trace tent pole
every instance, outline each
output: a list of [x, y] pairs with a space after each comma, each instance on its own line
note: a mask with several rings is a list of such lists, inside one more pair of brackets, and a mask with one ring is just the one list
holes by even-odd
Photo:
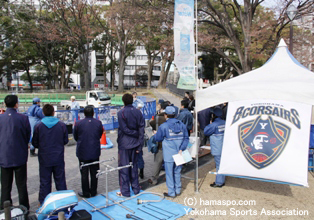
[[[195, 166], [195, 182], [194, 180], [195, 188], [195, 193], [197, 193], [199, 192], [198, 181], [198, 164], [199, 160], [198, 155], [199, 150], [198, 141], [198, 117], [196, 105], [195, 106], [194, 110], [195, 118], [195, 140], [196, 150], [195, 159], [196, 157]], [[198, 1], [196, 0], [195, 1], [195, 25], [196, 29], [195, 34], [196, 32], [195, 43], [195, 67], [196, 85], [196, 93], [198, 90], [198, 32], [197, 5]], [[197, 102], [196, 95], [195, 97], [195, 102]]]

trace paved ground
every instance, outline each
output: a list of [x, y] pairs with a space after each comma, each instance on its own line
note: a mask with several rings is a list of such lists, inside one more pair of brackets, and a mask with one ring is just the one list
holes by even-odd
[[[70, 144], [65, 149], [65, 161], [66, 175], [67, 187], [77, 192], [81, 191], [81, 184], [80, 179], [79, 164], [76, 155], [76, 148], [75, 141], [70, 140]], [[39, 166], [37, 157], [29, 157], [28, 164], [28, 189], [31, 208], [31, 211], [36, 211], [38, 204], [39, 178]], [[147, 180], [151, 177], [153, 169], [153, 154], [149, 153], [146, 148], [143, 150], [144, 154], [145, 167], [144, 172], [144, 179], [140, 181], [143, 188], [151, 187], [147, 184]], [[108, 136], [114, 144], [114, 148], [106, 150], [102, 150], [101, 160], [108, 159], [114, 157], [117, 159], [118, 153], [116, 141], [117, 137], [117, 133], [113, 132], [107, 134], [107, 138]], [[179, 107], [180, 99], [166, 92], [166, 90], [159, 92], [154, 92], [155, 96], [170, 101]], [[118, 172], [113, 172], [109, 174], [109, 191], [111, 191], [119, 188], [118, 179]], [[99, 177], [98, 192], [105, 193], [105, 176]], [[15, 183], [14, 183], [12, 191], [12, 197], [14, 205], [18, 205], [18, 196], [16, 188]], [[107, 164], [117, 167], [117, 160], [116, 161], [108, 162]], [[151, 128], [146, 128], [147, 134], [151, 133]], [[52, 190], [55, 191], [54, 182], [53, 184]]]
[[[201, 166], [199, 170], [199, 193], [194, 193], [194, 181], [186, 178], [182, 178], [183, 191], [181, 195], [172, 200], [181, 204], [185, 204], [195, 209], [193, 212], [182, 219], [208, 219], [212, 217], [216, 219], [293, 219], [313, 219], [314, 207], [314, 201], [313, 197], [314, 193], [314, 178], [312, 173], [309, 173], [308, 178], [310, 187], [307, 188], [270, 183], [229, 177], [226, 178], [226, 186], [220, 189], [216, 188], [212, 188], [208, 185], [214, 181], [215, 176], [207, 173], [210, 171], [216, 171], [211, 156], [205, 156], [200, 161]], [[78, 163], [75, 153], [75, 145], [66, 147], [65, 153], [66, 169], [66, 175], [68, 188], [77, 192], [81, 190]], [[37, 204], [39, 184], [38, 169], [38, 159], [31, 157], [28, 163], [28, 186], [32, 211], [37, 210]], [[144, 148], [145, 172], [145, 179], [140, 181], [142, 188], [146, 190], [161, 193], [167, 191], [166, 183], [162, 183], [153, 188], [147, 184], [147, 180], [151, 174], [153, 163], [153, 155]], [[107, 159], [113, 157], [117, 157], [116, 134], [107, 134], [115, 144], [114, 148], [102, 151], [101, 159]], [[161, 91], [153, 91], [156, 97], [171, 101], [176, 105], [179, 105], [180, 99], [175, 96], [170, 95], [165, 89]], [[119, 188], [117, 171], [109, 174], [109, 191]], [[287, 216], [281, 214], [277, 215], [267, 214], [268, 210], [273, 211], [281, 211], [294, 210], [297, 215]], [[103, 175], [99, 180], [99, 192], [105, 192], [105, 179]], [[252, 204], [240, 205], [225, 205], [219, 204], [225, 201], [238, 203], [241, 201], [249, 202]], [[193, 167], [193, 163], [184, 168], [184, 172], [191, 170], [193, 171], [184, 175], [194, 177]], [[12, 193], [13, 200], [16, 206], [18, 201], [16, 188], [14, 185]], [[117, 166], [117, 160], [108, 164]], [[164, 180], [164, 176], [159, 179]], [[307, 215], [300, 215], [303, 213]]]

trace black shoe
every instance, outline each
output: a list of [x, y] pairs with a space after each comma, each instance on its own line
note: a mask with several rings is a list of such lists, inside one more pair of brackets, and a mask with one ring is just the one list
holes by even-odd
[[221, 185], [217, 185], [215, 182], [209, 185], [212, 187], [217, 188], [222, 188], [225, 184], [225, 183]]
[[81, 197], [86, 198], [90, 198], [90, 197], [89, 193], [88, 195], [84, 195], [83, 192], [78, 192], [78, 195]]
[[142, 179], [144, 178], [144, 169], [140, 169], [139, 177]]
[[175, 198], [177, 196], [171, 196], [167, 193], [163, 193], [164, 196], [167, 197], [171, 198]]
[[176, 194], [176, 196], [180, 196], [182, 194], [180, 193], [178, 194]]
[[31, 157], [35, 157], [39, 155], [35, 153], [35, 148], [34, 150], [30, 150], [30, 155]]
[[157, 185], [158, 183], [158, 181], [153, 179], [152, 177], [152, 179], [148, 179], [148, 183], [152, 184], [153, 185]]
[[93, 197], [97, 196], [97, 192], [96, 194], [91, 194], [90, 198], [91, 197]]

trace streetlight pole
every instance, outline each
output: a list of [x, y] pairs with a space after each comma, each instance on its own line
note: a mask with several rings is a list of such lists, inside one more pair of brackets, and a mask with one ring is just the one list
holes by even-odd
[[291, 5], [288, 7], [286, 12], [289, 19], [291, 23], [290, 26], [290, 32], [289, 49], [290, 53], [293, 54], [293, 21], [298, 11], [296, 7], [293, 5]]

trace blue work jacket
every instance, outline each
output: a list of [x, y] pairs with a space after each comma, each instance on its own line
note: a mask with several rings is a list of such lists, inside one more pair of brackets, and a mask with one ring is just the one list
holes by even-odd
[[175, 108], [175, 117], [177, 117], [179, 112], [179, 108], [176, 106], [174, 106], [174, 104], [169, 105]]
[[177, 117], [177, 119], [183, 122], [186, 126], [188, 130], [192, 130], [193, 126], [193, 117], [189, 110], [186, 108], [180, 110], [180, 114]]
[[68, 142], [68, 134], [67, 129], [65, 124], [56, 118], [50, 116], [44, 118], [40, 123], [35, 126], [32, 141], [33, 146], [38, 149], [38, 159], [41, 166], [49, 167], [54, 166], [61, 165], [64, 161], [64, 147]]
[[136, 150], [141, 151], [144, 143], [144, 137], [145, 121], [141, 111], [135, 108], [131, 105], [127, 105], [122, 109], [118, 112], [118, 121], [119, 125], [118, 132], [118, 139], [117, 137], [118, 148], [122, 150], [132, 149], [136, 148]]
[[223, 142], [225, 127], [225, 120], [223, 120], [220, 118], [216, 118], [213, 122], [205, 127], [204, 132], [205, 136], [210, 136], [210, 141], [211, 153], [213, 156], [217, 156], [221, 155], [222, 150]]
[[79, 110], [80, 108], [79, 103], [76, 101], [72, 102], [71, 103], [71, 110]]
[[6, 112], [0, 116], [0, 167], [6, 168], [13, 167], [21, 166], [27, 164], [28, 154], [28, 144], [31, 133], [31, 129], [29, 121], [27, 116], [17, 113], [16, 109], [12, 108], [7, 108]]
[[101, 121], [94, 119], [91, 115], [89, 118], [89, 116], [84, 119], [77, 122], [76, 122], [73, 133], [74, 138], [77, 142], [76, 155], [77, 156], [79, 160], [85, 161], [90, 160], [98, 160], [101, 154], [100, 141], [103, 131], [103, 127]]
[[155, 140], [158, 142], [162, 142], [163, 156], [165, 162], [174, 162], [173, 158], [172, 156], [176, 154], [181, 150], [183, 151], [187, 148], [189, 141], [188, 132], [186, 126], [180, 121], [176, 119], [172, 118], [170, 118], [160, 126], [156, 134], [155, 135]]
[[200, 129], [204, 130], [207, 125], [210, 124], [211, 118], [212, 120], [213, 108], [208, 108], [198, 112], [198, 120], [200, 127]]
[[143, 105], [145, 105], [143, 101], [139, 99], [138, 99], [134, 100], [134, 101], [132, 105], [133, 107], [137, 108], [141, 107], [141, 108], [145, 106]]
[[32, 131], [32, 134], [35, 126], [36, 125], [41, 121], [41, 119], [45, 117], [43, 113], [41, 108], [36, 104], [34, 104], [28, 108], [27, 112], [27, 116], [28, 116]]

